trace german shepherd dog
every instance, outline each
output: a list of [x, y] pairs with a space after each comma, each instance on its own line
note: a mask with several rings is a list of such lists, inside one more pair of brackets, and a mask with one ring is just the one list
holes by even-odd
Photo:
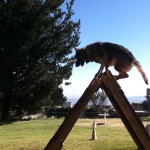
[[87, 45], [85, 48], [78, 49], [80, 48], [75, 48], [76, 52], [75, 59], [76, 57], [76, 67], [81, 66], [83, 66], [86, 61], [86, 63], [90, 62], [94, 62], [93, 61], [101, 64], [100, 71], [101, 73], [105, 67], [106, 71], [107, 71], [109, 66], [114, 66], [115, 70], [119, 72], [119, 75], [115, 76], [116, 79], [119, 80], [117, 79], [127, 78], [128, 76], [127, 72], [131, 70], [133, 66], [135, 66], [141, 74], [146, 84], [148, 84], [148, 79], [141, 65], [136, 59], [130, 51], [126, 48], [120, 45], [112, 43], [106, 42], [98, 42]]

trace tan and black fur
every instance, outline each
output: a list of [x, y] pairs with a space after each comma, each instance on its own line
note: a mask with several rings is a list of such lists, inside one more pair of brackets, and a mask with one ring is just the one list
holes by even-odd
[[141, 74], [146, 84], [148, 84], [148, 79], [145, 73], [140, 64], [135, 58], [131, 52], [126, 48], [120, 45], [107, 42], [97, 42], [88, 45], [84, 48], [78, 49], [79, 48], [75, 48], [76, 50], [76, 57], [75, 55], [76, 61], [76, 66], [83, 66], [86, 61], [86, 63], [90, 62], [94, 62], [93, 61], [101, 64], [100, 71], [103, 71], [104, 67], [107, 71], [109, 66], [114, 66], [115, 70], [119, 72], [119, 75], [114, 77], [116, 77], [116, 79], [127, 78], [128, 76], [127, 72], [131, 70], [133, 66], [135, 66]]

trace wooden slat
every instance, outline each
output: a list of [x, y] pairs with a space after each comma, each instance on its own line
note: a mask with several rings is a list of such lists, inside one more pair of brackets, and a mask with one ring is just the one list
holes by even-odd
[[102, 77], [103, 84], [103, 88], [105, 92], [109, 98], [111, 102], [115, 108], [118, 114], [121, 118], [124, 124], [135, 142], [140, 150], [150, 150], [150, 138], [147, 133], [144, 126], [143, 125], [141, 121], [134, 111], [123, 92], [121, 88], [114, 78], [110, 72], [107, 72], [105, 76]]
[[61, 150], [64, 141], [70, 132], [76, 122], [84, 110], [93, 94], [100, 86], [102, 84], [101, 80], [97, 79], [95, 80], [94, 80], [92, 84], [90, 84], [81, 97], [76, 104], [72, 109], [72, 110], [69, 114], [65, 119], [55, 134], [49, 142], [45, 148], [45, 150]]

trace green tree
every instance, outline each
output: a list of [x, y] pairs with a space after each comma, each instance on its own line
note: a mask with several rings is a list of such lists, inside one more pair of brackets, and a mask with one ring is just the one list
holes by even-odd
[[104, 91], [100, 91], [100, 90], [96, 92], [95, 92], [91, 98], [89, 104], [91, 108], [95, 109], [98, 113], [103, 112], [103, 105], [107, 103], [107, 96]]
[[147, 101], [143, 101], [143, 106], [144, 110], [149, 111], [150, 113], [150, 101], [146, 100]]
[[[70, 54], [72, 48], [78, 46], [79, 42], [79, 35], [80, 21], [74, 22], [72, 19], [73, 12], [72, 8], [74, 0], [72, 0], [66, 4], [66, 10], [62, 10], [61, 7], [64, 3], [64, 0], [45, 0], [47, 1], [39, 0], [2, 0], [0, 3], [0, 101], [1, 121], [7, 121], [9, 116], [9, 111], [14, 111], [18, 114], [24, 111], [31, 112], [39, 110], [41, 106], [42, 106], [48, 103], [51, 104], [58, 104], [56, 101], [59, 100], [59, 103], [66, 100], [62, 93], [63, 93], [63, 89], [59, 86], [63, 80], [67, 80], [71, 76], [72, 68], [74, 61]], [[59, 99], [57, 99], [58, 95], [53, 93], [59, 93]]]

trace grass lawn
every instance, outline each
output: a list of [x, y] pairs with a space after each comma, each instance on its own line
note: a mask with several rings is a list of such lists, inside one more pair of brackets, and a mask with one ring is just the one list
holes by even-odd
[[[98, 139], [97, 140], [97, 141], [90, 140], [92, 136], [92, 126], [93, 120], [91, 119], [79, 119], [70, 133], [65, 142], [64, 148], [67, 150], [83, 150], [81, 149], [90, 150], [136, 150], [137, 148], [134, 142], [126, 129], [120, 119], [109, 119], [107, 120], [109, 124], [110, 125], [102, 126], [97, 126], [96, 130]], [[54, 134], [62, 123], [63, 119], [45, 119], [41, 120], [37, 120], [27, 121], [17, 122], [10, 124], [0, 126], [0, 150], [43, 150], [44, 148], [47, 144], [50, 139]], [[98, 123], [102, 123], [104, 119], [96, 119], [95, 121]], [[145, 122], [146, 125], [149, 122]]]

